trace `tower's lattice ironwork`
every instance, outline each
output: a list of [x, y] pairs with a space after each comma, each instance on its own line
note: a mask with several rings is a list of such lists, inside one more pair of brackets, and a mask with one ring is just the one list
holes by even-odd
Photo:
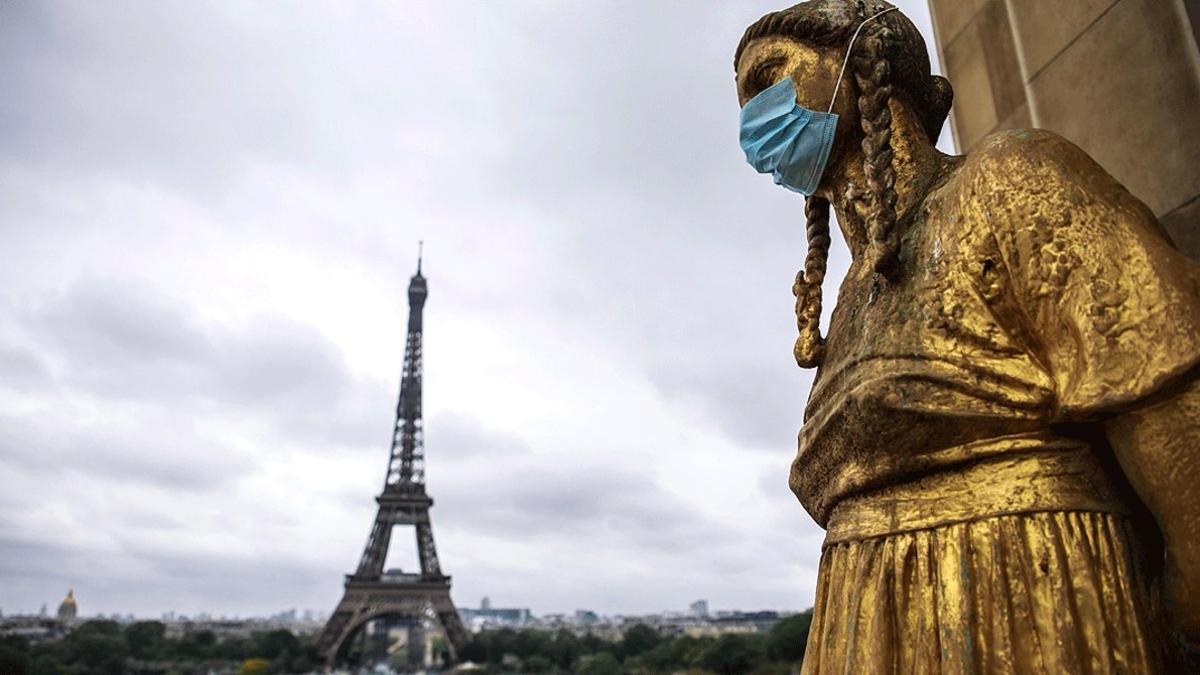
[[[419, 644], [424, 642], [426, 623], [439, 623], [446, 635], [450, 661], [456, 660], [456, 652], [466, 639], [466, 632], [450, 597], [450, 577], [443, 573], [438, 560], [429, 513], [434, 501], [427, 494], [425, 485], [422, 416], [422, 355], [423, 309], [429, 290], [418, 259], [417, 273], [411, 278], [408, 293], [410, 311], [400, 389], [386, 475], [383, 490], [377, 498], [378, 511], [357, 569], [346, 577], [344, 596], [327, 623], [318, 642], [318, 649], [328, 668], [344, 656], [348, 639], [371, 620], [385, 621], [408, 628], [408, 660], [413, 669], [424, 669]], [[412, 526], [415, 531], [420, 571], [384, 570], [393, 530], [398, 525]]]

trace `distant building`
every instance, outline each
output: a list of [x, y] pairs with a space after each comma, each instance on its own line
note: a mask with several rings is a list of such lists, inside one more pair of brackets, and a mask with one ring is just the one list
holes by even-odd
[[68, 593], [59, 606], [57, 612], [58, 620], [65, 624], [72, 623], [76, 620], [78, 613], [77, 604], [73, 594], [73, 589], [69, 589]]
[[759, 632], [766, 632], [783, 618], [779, 612], [767, 610], [748, 612], [740, 611], [718, 612], [716, 619], [709, 622], [714, 625], [722, 627], [724, 631], [734, 630], [734, 627], [750, 626]]
[[39, 642], [61, 638], [71, 627], [57, 620], [46, 617], [29, 615], [16, 615], [0, 619], [0, 636], [20, 636], [31, 642]]
[[690, 604], [689, 609], [690, 614], [697, 617], [708, 617], [709, 613], [708, 603], [706, 599], [700, 599]]
[[599, 622], [599, 617], [597, 613], [591, 610], [581, 609], [577, 609], [575, 612], [575, 623], [582, 625], [591, 625]]
[[459, 614], [465, 624], [469, 626], [472, 631], [477, 631], [485, 628], [506, 627], [517, 627], [524, 626], [532, 622], [533, 618], [529, 608], [494, 608], [489, 597], [485, 597], [481, 600], [479, 609], [459, 608]]
[[754, 624], [714, 622], [704, 622], [693, 625], [689, 625], [681, 627], [681, 634], [690, 637], [716, 637], [726, 634], [753, 634], [762, 632]]

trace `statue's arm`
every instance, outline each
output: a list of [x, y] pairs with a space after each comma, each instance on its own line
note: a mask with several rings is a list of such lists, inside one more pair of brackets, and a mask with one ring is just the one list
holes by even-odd
[[1125, 413], [1107, 421], [1106, 430], [1121, 467], [1139, 496], [1152, 512], [1163, 534], [1166, 546], [1165, 595], [1167, 609], [1177, 630], [1193, 645], [1200, 645], [1200, 380], [1193, 379], [1180, 392], [1161, 402]]
[[1121, 467], [1139, 496], [1154, 514], [1166, 541], [1166, 607], [1180, 632], [1200, 645], [1200, 380], [1200, 269], [1171, 245], [1151, 211], [1120, 185], [1080, 149], [1061, 137], [1043, 130], [997, 134], [985, 149], [973, 194], [988, 196], [988, 213], [997, 214], [995, 233], [1021, 311], [1016, 321], [1056, 384], [1056, 416], [1063, 421], [1088, 422], [1102, 420]]

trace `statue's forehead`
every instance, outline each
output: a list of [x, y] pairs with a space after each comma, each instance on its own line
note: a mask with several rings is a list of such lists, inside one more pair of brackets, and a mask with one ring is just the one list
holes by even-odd
[[779, 60], [786, 60], [789, 64], [794, 66], [806, 63], [816, 64], [820, 58], [820, 53], [815, 49], [791, 37], [782, 35], [774, 35], [757, 38], [749, 42], [740, 57], [738, 65], [738, 76], [742, 77], [747, 74], [749, 70], [764, 62]]

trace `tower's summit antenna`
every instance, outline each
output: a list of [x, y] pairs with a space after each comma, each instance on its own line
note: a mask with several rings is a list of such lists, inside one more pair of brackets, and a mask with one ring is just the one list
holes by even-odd
[[423, 254], [423, 240], [419, 240], [418, 245], [419, 245], [418, 254], [418, 265], [417, 274], [420, 275], [422, 266]]

